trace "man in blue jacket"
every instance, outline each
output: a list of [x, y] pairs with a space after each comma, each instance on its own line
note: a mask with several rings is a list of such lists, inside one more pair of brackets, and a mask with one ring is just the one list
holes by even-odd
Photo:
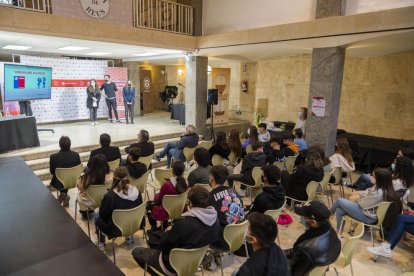
[[197, 147], [199, 140], [195, 127], [192, 125], [188, 125], [185, 131], [181, 137], [180, 141], [176, 142], [171, 142], [167, 143], [163, 150], [159, 154], [154, 157], [155, 160], [159, 161], [167, 154], [167, 162], [166, 167], [169, 168], [171, 167], [171, 158], [174, 157], [175, 161], [187, 161], [183, 153], [183, 149], [186, 147], [191, 148]]
[[127, 125], [129, 122], [129, 117], [132, 125], [133, 123], [134, 125], [134, 111], [135, 93], [135, 89], [136, 88], [132, 87], [132, 82], [129, 80], [126, 87], [123, 88], [123, 97], [125, 109], [125, 115]]

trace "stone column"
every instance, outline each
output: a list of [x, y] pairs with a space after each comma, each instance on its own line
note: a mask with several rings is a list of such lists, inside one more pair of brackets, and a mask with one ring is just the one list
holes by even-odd
[[[308, 105], [308, 118], [306, 124], [306, 139], [309, 145], [320, 144], [324, 146], [327, 156], [333, 155], [335, 146], [341, 93], [345, 54], [345, 48], [339, 47], [331, 47], [329, 48], [317, 48], [313, 49], [312, 58], [311, 74]], [[345, 12], [345, 6], [346, 0], [317, 0], [316, 19], [319, 19], [334, 16], [342, 16]], [[317, 117], [312, 115], [312, 101], [313, 97], [324, 97], [326, 104], [324, 117]]]
[[207, 81], [208, 77], [207, 72], [208, 61], [208, 57], [194, 56], [188, 56], [188, 60], [186, 60], [186, 86], [185, 109], [185, 115], [186, 125], [193, 124], [197, 129], [197, 133], [202, 135], [206, 135], [207, 104]]
[[139, 76], [140, 78], [140, 74], [139, 64], [136, 62], [125, 62], [123, 66], [128, 68], [128, 79], [132, 81], [135, 88], [135, 97], [134, 112], [135, 116], [143, 115], [141, 114], [140, 103], [140, 81]]

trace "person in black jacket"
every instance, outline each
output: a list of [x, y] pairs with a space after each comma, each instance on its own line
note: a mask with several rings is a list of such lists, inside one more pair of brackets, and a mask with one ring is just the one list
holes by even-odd
[[323, 166], [323, 161], [318, 150], [310, 148], [307, 154], [306, 161], [305, 165], [298, 168], [295, 172], [290, 175], [287, 171], [282, 172], [282, 184], [285, 189], [286, 195], [295, 199], [302, 200], [307, 200], [308, 198], [306, 191], [307, 185], [312, 181], [316, 181], [318, 182], [322, 180], [324, 175]]
[[217, 155], [223, 158], [224, 159], [228, 160], [230, 158], [228, 157], [230, 154], [230, 149], [228, 144], [226, 140], [227, 138], [225, 133], [221, 131], [216, 134], [216, 139], [215, 143], [209, 150], [210, 159], [211, 157], [212, 159], [214, 155]]
[[79, 153], [70, 150], [71, 142], [70, 138], [66, 136], [62, 136], [59, 140], [59, 145], [61, 150], [57, 153], [50, 155], [50, 162], [49, 166], [52, 177], [50, 185], [60, 191], [60, 194], [58, 199], [61, 204], [63, 201], [63, 206], [65, 207], [69, 206], [69, 202], [70, 198], [67, 194], [68, 190], [64, 189], [63, 184], [56, 178], [55, 173], [56, 168], [69, 168], [74, 167], [82, 163], [81, 161]]
[[253, 212], [248, 216], [249, 223], [249, 227], [246, 239], [249, 244], [253, 246], [253, 253], [250, 257], [238, 270], [234, 271], [232, 275], [237, 276], [255, 275], [260, 276], [290, 276], [291, 274], [289, 263], [284, 253], [281, 249], [275, 242], [278, 232], [277, 224], [271, 217], [257, 212]]
[[[138, 190], [135, 186], [129, 185], [128, 174], [128, 168], [121, 166], [114, 170], [113, 182], [112, 187], [104, 197], [99, 210], [99, 215], [95, 221], [96, 231], [98, 238], [98, 246], [101, 250], [105, 250], [105, 234], [110, 239], [121, 235], [121, 231], [114, 223], [112, 219], [112, 214], [114, 210], [121, 209], [132, 209], [142, 204], [142, 197]], [[133, 242], [132, 237], [127, 237], [127, 243], [129, 244]]]
[[[251, 175], [254, 167], [264, 167], [267, 163], [267, 156], [263, 152], [263, 143], [259, 141], [252, 143], [252, 148], [253, 152], [249, 153], [244, 157], [241, 170], [241, 174], [233, 174], [228, 177], [228, 183], [230, 187], [233, 187], [233, 181], [239, 181], [248, 185], [254, 186], [254, 180]], [[246, 193], [244, 192], [245, 188], [242, 184], [241, 191], [237, 191], [242, 197]]]
[[189, 192], [189, 211], [183, 214], [181, 219], [176, 220], [173, 225], [168, 227], [162, 237], [158, 248], [137, 247], [132, 252], [133, 257], [140, 267], [145, 268], [146, 264], [168, 275], [175, 272], [169, 262], [169, 255], [171, 250], [175, 248], [196, 249], [208, 245], [216, 241], [218, 236], [219, 224], [216, 211], [212, 206], [208, 207], [209, 199], [209, 193], [205, 188], [199, 187], [193, 187]]
[[295, 155], [293, 151], [289, 148], [285, 147], [281, 147], [282, 143], [280, 139], [276, 138], [271, 138], [269, 142], [269, 146], [264, 148], [264, 152], [267, 156], [269, 165], [270, 164], [272, 164], [277, 161], [282, 163], [285, 159], [285, 157], [293, 156]]
[[100, 143], [101, 147], [97, 149], [91, 151], [89, 160], [87, 166], [88, 167], [90, 167], [90, 161], [94, 155], [98, 154], [102, 154], [107, 158], [108, 162], [110, 162], [118, 159], [121, 160], [121, 155], [119, 147], [116, 147], [110, 146], [111, 140], [111, 138], [109, 134], [104, 133], [100, 135]]
[[99, 103], [101, 96], [101, 92], [97, 83], [95, 79], [91, 79], [89, 85], [86, 90], [87, 96], [87, 108], [89, 108], [91, 125], [93, 126], [99, 124], [96, 122], [97, 118], [97, 111], [99, 107]]
[[250, 209], [250, 213], [255, 212], [263, 213], [269, 210], [275, 210], [281, 208], [285, 202], [285, 192], [283, 187], [280, 183], [280, 177], [281, 173], [279, 168], [273, 165], [267, 165], [262, 168], [263, 173], [262, 176], [262, 180], [264, 184], [263, 192], [256, 196], [254, 200]]
[[200, 147], [195, 150], [194, 155], [194, 159], [197, 164], [197, 168], [191, 171], [187, 178], [188, 182], [188, 185], [191, 187], [198, 183], [204, 184], [209, 183], [210, 173], [211, 167], [210, 165], [211, 161], [210, 156], [208, 152], [205, 148]]
[[330, 224], [329, 219], [331, 214], [329, 209], [320, 201], [311, 201], [299, 207], [294, 208], [295, 213], [301, 216], [301, 223], [305, 225], [306, 231], [297, 240], [292, 248], [285, 251], [290, 262], [292, 276], [298, 276], [307, 275], [311, 270], [317, 266], [324, 266], [329, 265], [336, 261], [341, 252], [341, 243], [335, 231]]
[[155, 147], [153, 143], [149, 141], [149, 135], [148, 131], [144, 130], [140, 130], [138, 134], [138, 139], [137, 143], [134, 143], [129, 146], [125, 148], [125, 152], [128, 154], [130, 149], [133, 148], [139, 148], [141, 151], [140, 155], [143, 157], [149, 156], [154, 154], [155, 150]]
[[127, 168], [128, 168], [129, 176], [130, 176], [137, 179], [139, 178], [147, 172], [147, 166], [139, 161], [140, 156], [140, 152], [141, 152], [139, 148], [132, 148], [129, 150], [129, 154], [127, 158], [129, 162]]

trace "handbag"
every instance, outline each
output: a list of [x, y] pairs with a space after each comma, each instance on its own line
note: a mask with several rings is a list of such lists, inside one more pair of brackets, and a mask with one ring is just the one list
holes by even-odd
[[277, 224], [286, 226], [292, 223], [293, 221], [292, 217], [288, 214], [287, 214], [284, 213], [279, 215]]

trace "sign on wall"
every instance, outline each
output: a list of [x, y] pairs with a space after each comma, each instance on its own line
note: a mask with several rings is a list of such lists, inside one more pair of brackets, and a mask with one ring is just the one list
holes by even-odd
[[89, 16], [93, 18], [100, 19], [105, 17], [109, 13], [110, 7], [110, 0], [80, 0], [81, 6], [84, 12]]
[[323, 97], [313, 97], [312, 100], [312, 107], [311, 114], [314, 116], [320, 117], [324, 117], [325, 115], [326, 99]]

